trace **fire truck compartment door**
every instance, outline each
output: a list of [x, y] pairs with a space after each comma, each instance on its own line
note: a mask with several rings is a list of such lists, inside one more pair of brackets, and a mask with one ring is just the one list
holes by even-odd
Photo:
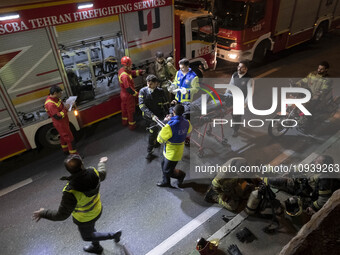
[[[0, 92], [1, 95], [0, 100], [0, 136], [3, 134], [16, 130], [18, 130], [18, 128], [13, 119], [10, 115], [8, 109], [5, 104], [4, 102], [2, 93]], [[1, 84], [1, 79], [0, 82]], [[1, 59], [1, 55], [0, 57]]]
[[44, 110], [43, 106], [47, 95], [49, 94], [49, 90], [52, 85], [62, 85], [62, 81], [56, 61], [53, 53], [48, 35], [46, 29], [38, 29], [1, 36], [0, 54], [3, 59], [0, 70], [0, 76], [6, 91], [10, 98], [11, 102], [15, 108], [17, 113], [22, 113], [28, 116], [32, 113], [37, 111]]
[[111, 16], [107, 17], [82, 21], [66, 24], [56, 26], [55, 28], [58, 43], [64, 45], [68, 45], [78, 43], [84, 40], [88, 40], [92, 38], [96, 38], [115, 35], [121, 31], [119, 21], [118, 15], [114, 15], [116, 16]]
[[129, 54], [134, 64], [138, 65], [148, 60], [150, 61], [154, 61], [156, 52], [161, 50], [166, 58], [173, 50], [173, 23], [172, 6], [166, 6], [164, 7], [159, 7], [151, 9], [123, 14], [123, 17], [125, 25], [124, 33], [128, 43]]

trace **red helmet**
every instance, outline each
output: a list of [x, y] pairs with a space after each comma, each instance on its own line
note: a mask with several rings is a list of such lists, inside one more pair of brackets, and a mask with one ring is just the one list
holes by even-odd
[[123, 58], [122, 56], [121, 63], [123, 66], [131, 66], [132, 64], [132, 62], [130, 58], [126, 56], [124, 56]]

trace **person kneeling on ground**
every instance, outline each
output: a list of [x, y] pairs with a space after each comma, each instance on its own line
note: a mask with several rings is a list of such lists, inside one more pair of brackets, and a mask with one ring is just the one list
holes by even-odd
[[[211, 185], [207, 192], [205, 197], [205, 201], [213, 203], [218, 203], [223, 206], [227, 209], [231, 211], [237, 210], [242, 201], [246, 201], [254, 187], [254, 185], [249, 183], [244, 179], [240, 178], [230, 178], [230, 173], [226, 172], [219, 172], [213, 180]], [[234, 157], [224, 164], [227, 166], [234, 167], [239, 171], [241, 167], [248, 165], [247, 161], [243, 158], [239, 157]]]

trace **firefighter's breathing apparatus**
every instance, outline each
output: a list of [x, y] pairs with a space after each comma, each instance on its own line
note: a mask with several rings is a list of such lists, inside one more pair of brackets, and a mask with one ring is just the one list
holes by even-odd
[[272, 222], [262, 230], [265, 232], [268, 233], [274, 233], [279, 227], [279, 222], [276, 216], [278, 214], [277, 210], [282, 208], [279, 200], [276, 199], [276, 197], [275, 193], [271, 190], [270, 186], [262, 182], [257, 190], [255, 190], [250, 194], [245, 211], [250, 215], [253, 215], [258, 213], [263, 216], [266, 216], [263, 214], [261, 214], [265, 209], [270, 207], [271, 209], [272, 218]]

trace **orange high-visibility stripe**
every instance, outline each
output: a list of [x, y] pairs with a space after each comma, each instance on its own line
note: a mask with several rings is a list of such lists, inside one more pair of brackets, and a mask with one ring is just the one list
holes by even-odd
[[118, 79], [119, 77], [119, 82], [122, 83], [121, 78], [121, 76], [125, 74], [126, 75], [132, 80], [132, 75], [129, 74], [125, 72], [123, 72], [119, 75]]

